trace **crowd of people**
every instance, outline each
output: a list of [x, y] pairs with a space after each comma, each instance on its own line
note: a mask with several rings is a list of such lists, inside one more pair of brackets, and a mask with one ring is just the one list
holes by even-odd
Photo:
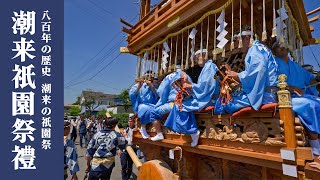
[[120, 157], [122, 170], [122, 179], [126, 180], [130, 179], [132, 172], [132, 168], [133, 162], [126, 150], [126, 146], [131, 146], [136, 153], [138, 152], [138, 147], [132, 143], [132, 137], [135, 126], [134, 114], [129, 114], [128, 121], [128, 127], [122, 131], [117, 127], [118, 119], [112, 117], [108, 112], [105, 117], [102, 116], [86, 118], [82, 115], [78, 121], [77, 117], [73, 117], [69, 120], [65, 119], [64, 124], [64, 168], [65, 180], [68, 176], [68, 168], [73, 180], [78, 180], [77, 173], [80, 171], [78, 161], [78, 156], [77, 149], [74, 142], [79, 134], [80, 148], [87, 148], [85, 158], [86, 156], [87, 167], [85, 170], [86, 176], [90, 180], [105, 180], [110, 179], [112, 171], [115, 166], [115, 156], [117, 155]]
[[[146, 129], [147, 123], [152, 123], [157, 133], [151, 140], [156, 141], [164, 139], [161, 127], [161, 120], [164, 121], [163, 125], [173, 131], [178, 133], [191, 135], [192, 140], [191, 147], [197, 146], [200, 133], [198, 129], [194, 113], [196, 111], [200, 111], [209, 106], [214, 106], [214, 114], [231, 114], [245, 107], [251, 107], [257, 111], [264, 104], [277, 103], [278, 77], [281, 73], [287, 75], [287, 89], [291, 94], [293, 110], [300, 119], [308, 132], [309, 142], [314, 155], [320, 156], [320, 102], [319, 93], [314, 85], [320, 83], [320, 77], [308, 72], [292, 59], [288, 49], [285, 44], [278, 41], [274, 42], [272, 47], [269, 47], [263, 43], [256, 40], [252, 43], [251, 39], [253, 32], [248, 28], [242, 30], [234, 39], [242, 45], [242, 52], [246, 54], [245, 59], [245, 69], [238, 73], [229, 69], [224, 72], [227, 77], [240, 84], [241, 89], [230, 93], [230, 97], [227, 102], [222, 100], [223, 90], [224, 83], [221, 87], [222, 79], [215, 76], [222, 66], [216, 65], [217, 61], [209, 59], [207, 49], [201, 49], [197, 51], [195, 60], [200, 68], [194, 71], [189, 68], [185, 72], [180, 69], [179, 60], [176, 66], [176, 70], [168, 74], [161, 80], [154, 81], [154, 73], [148, 70], [141, 79], [130, 89], [129, 93], [134, 112], [136, 112], [141, 122], [141, 127], [140, 131], [142, 138], [147, 139], [150, 137]], [[181, 81], [181, 90], [177, 89], [172, 85], [177, 81]], [[191, 92], [191, 95], [182, 97], [182, 92]], [[199, 71], [199, 75], [194, 73]]]

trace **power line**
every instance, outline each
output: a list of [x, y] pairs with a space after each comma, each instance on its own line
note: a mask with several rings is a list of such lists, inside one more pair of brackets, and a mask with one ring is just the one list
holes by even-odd
[[113, 16], [113, 14], [109, 11], [103, 8], [94, 2], [90, 0], [88, 0], [89, 2], [100, 9], [109, 14]]
[[[116, 50], [117, 46], [121, 44], [122, 43], [125, 38], [123, 38], [123, 40], [122, 40], [111, 48], [109, 50], [105, 55], [98, 60], [97, 59], [97, 63], [93, 64], [82, 72], [79, 76], [73, 79], [67, 83], [65, 84], [65, 88], [66, 88], [80, 84], [89, 81], [87, 80], [91, 80], [99, 74], [109, 66], [119, 57], [121, 53], [120, 53], [111, 61], [99, 71], [89, 78], [89, 79], [75, 83], [71, 84], [72, 80], [76, 79], [80, 79], [85, 76], [88, 75], [87, 72], [87, 71], [91, 71], [96, 68], [99, 67], [100, 63], [101, 63], [107, 59], [112, 53], [113, 48], [116, 48], [113, 50]], [[113, 36], [115, 37], [107, 43], [95, 56], [88, 61], [89, 62], [85, 64], [80, 68], [82, 69], [86, 66], [98, 56], [112, 41], [117, 36]], [[131, 21], [135, 19], [140, 14], [138, 14], [129, 21]], [[121, 33], [121, 31], [117, 34], [117, 35]]]
[[103, 18], [104, 17], [102, 17], [97, 14], [92, 12], [88, 9], [82, 7], [78, 2], [79, 1], [74, 0], [70, 0], [71, 4], [75, 5], [75, 6], [81, 10], [83, 12], [95, 17], [96, 19], [105, 24], [107, 24], [106, 20], [105, 22]]
[[105, 82], [91, 79], [91, 81], [98, 83], [99, 83], [105, 87], [110, 88], [114, 90], [118, 90], [116, 91], [120, 90], [120, 89], [107, 85]]
[[320, 68], [320, 64], [313, 51], [310, 45], [309, 47], [311, 51], [313, 56], [317, 63], [319, 68]]
[[88, 79], [85, 80], [80, 82], [69, 85], [64, 88], [66, 88], [74, 86], [85, 82], [91, 80], [100, 73], [114, 62], [121, 54], [120, 52], [116, 57], [105, 66], [99, 71]]
[[72, 79], [74, 80], [78, 80], [84, 77], [85, 77], [95, 70], [95, 69], [99, 67], [101, 63], [102, 63], [112, 54], [116, 52], [115, 50], [116, 50], [123, 41], [120, 42], [112, 47], [109, 51], [104, 54], [106, 55], [104, 55], [98, 59], [95, 63], [90, 65], [91, 66], [87, 66], [87, 68], [83, 71], [79, 73], [79, 75]]
[[89, 79], [82, 81], [71, 85], [64, 87], [67, 88], [80, 84], [90, 80], [91, 79]]
[[[88, 75], [88, 71], [91, 71], [97, 68], [99, 65], [101, 63], [108, 58], [106, 57], [112, 54], [114, 50], [116, 50], [119, 45], [125, 40], [123, 38], [122, 40], [109, 49], [101, 58], [97, 59], [96, 63], [90, 64], [92, 65], [87, 66], [90, 62], [94, 60], [94, 58], [98, 56], [107, 45], [97, 54], [91, 59], [83, 66], [82, 66], [81, 70], [78, 71], [79, 75], [75, 77], [66, 83], [65, 85], [67, 85], [74, 80], [80, 79]], [[86, 69], [83, 68], [85, 68], [86, 66]], [[82, 70], [83, 69], [83, 72]]]
[[121, 34], [121, 31], [119, 32], [115, 35], [113, 37], [111, 40], [107, 42], [104, 46], [96, 55], [89, 59], [89, 61], [88, 61], [80, 67], [80, 71], [81, 70], [93, 60], [108, 46], [114, 39], [116, 39], [117, 36]]
[[[85, 64], [80, 68], [80, 71], [78, 71], [80, 74], [66, 83], [65, 82], [65, 86], [66, 86], [72, 81], [76, 79], [78, 79], [82, 78], [87, 75], [87, 71], [91, 71], [99, 66], [99, 63], [101, 63], [109, 57], [106, 56], [109, 56], [113, 53], [110, 51], [115, 50], [116, 50], [121, 43], [125, 40], [125, 36], [124, 38], [119, 41], [121, 42], [119, 42], [109, 49], [109, 51], [95, 63], [88, 67], [84, 70], [83, 71], [82, 70], [86, 66], [98, 56], [118, 35], [122, 33], [122, 31], [119, 31], [112, 39], [92, 58]], [[132, 21], [138, 17], [138, 13], [136, 16], [130, 19], [130, 21]]]
[[120, 52], [116, 57], [105, 66], [103, 68], [90, 78], [91, 79], [98, 75], [99, 74], [110, 65], [122, 54]]

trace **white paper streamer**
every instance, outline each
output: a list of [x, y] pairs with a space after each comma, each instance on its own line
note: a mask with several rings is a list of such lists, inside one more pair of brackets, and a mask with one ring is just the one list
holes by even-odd
[[162, 63], [161, 64], [164, 71], [167, 67], [166, 65], [168, 62], [167, 58], [169, 57], [168, 51], [169, 53], [170, 51], [170, 49], [167, 43], [168, 42], [164, 42], [163, 44], [162, 57], [162, 61], [161, 61]]
[[217, 46], [218, 48], [223, 49], [228, 42], [228, 41], [225, 37], [228, 33], [225, 29], [227, 25], [227, 23], [225, 21], [225, 10], [222, 10], [221, 14], [220, 15], [217, 20], [216, 20], [219, 24], [218, 28], [215, 30], [219, 33], [220, 33], [216, 38], [219, 42]]

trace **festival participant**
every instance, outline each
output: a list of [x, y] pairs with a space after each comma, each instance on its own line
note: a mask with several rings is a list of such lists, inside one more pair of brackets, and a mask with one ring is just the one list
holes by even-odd
[[78, 123], [78, 127], [77, 127], [79, 132], [80, 140], [80, 147], [83, 148], [83, 138], [85, 142], [84, 146], [86, 147], [88, 143], [87, 134], [87, 121], [85, 121], [85, 117], [83, 115], [82, 117], [81, 115], [80, 120]]
[[[130, 179], [132, 172], [132, 168], [133, 162], [129, 154], [126, 150], [122, 150], [124, 151], [120, 151], [120, 155], [122, 171], [122, 180], [126, 180]], [[128, 122], [128, 126], [124, 131], [122, 135], [124, 136], [128, 143], [128, 146], [131, 146], [135, 153], [136, 151], [137, 153], [137, 146], [132, 143], [133, 131], [135, 127], [134, 113], [130, 113], [129, 116]]]
[[89, 142], [95, 133], [96, 132], [95, 119], [93, 115], [92, 118], [91, 116], [87, 124], [88, 139], [88, 143]]
[[[146, 126], [148, 123], [155, 122], [150, 118], [150, 113], [153, 109], [158, 97], [156, 90], [157, 86], [153, 82], [153, 72], [151, 71], [147, 71], [144, 76], [145, 81], [141, 81], [136, 84], [129, 90], [129, 94], [134, 112], [137, 113], [140, 120], [141, 126], [140, 132], [143, 138], [146, 139], [150, 137], [151, 136], [147, 133]], [[148, 77], [152, 78], [148, 80], [147, 81]], [[155, 126], [157, 126], [156, 123]]]
[[198, 105], [197, 110], [201, 111], [204, 108], [208, 106], [216, 104], [215, 103], [215, 101], [218, 97], [220, 88], [218, 83], [214, 77], [218, 69], [215, 63], [211, 59], [209, 60], [204, 57], [206, 57], [207, 49], [203, 49], [202, 52], [199, 50], [195, 53], [198, 65], [202, 68], [201, 72], [197, 80], [197, 83], [193, 83], [189, 81], [187, 77], [183, 73], [184, 83], [184, 88], [187, 88], [192, 89], [193, 95], [193, 96], [197, 101]]
[[78, 156], [76, 147], [74, 141], [68, 138], [70, 131], [70, 122], [66, 121], [64, 121], [64, 179], [66, 180], [68, 176], [67, 170], [69, 167], [70, 173], [72, 176], [71, 180], [78, 180], [77, 173], [79, 171]]
[[99, 115], [97, 119], [97, 122], [95, 124], [96, 132], [98, 132], [102, 130], [103, 129], [103, 125], [104, 117], [101, 115]]
[[273, 103], [277, 102], [276, 95], [277, 89], [276, 87], [278, 83], [277, 64], [273, 56], [271, 51], [266, 46], [262, 44], [257, 40], [253, 42], [252, 47], [250, 47], [250, 37], [252, 32], [249, 27], [241, 32], [242, 44], [242, 52], [247, 53], [245, 59], [245, 70], [239, 73], [230, 70], [226, 71], [227, 75], [241, 83], [242, 90], [232, 95], [232, 100], [223, 107], [223, 109], [225, 112], [230, 114], [240, 109], [245, 107], [252, 106], [253, 109], [258, 110], [262, 104], [266, 104]]
[[[199, 66], [197, 63], [196, 65], [193, 66], [195, 67], [190, 67], [186, 70], [185, 71], [188, 76], [192, 79], [192, 82], [197, 83], [199, 77], [202, 70], [203, 66]], [[195, 58], [195, 62], [197, 59], [198, 58]]]
[[183, 100], [180, 109], [179, 104], [175, 104], [166, 121], [165, 126], [176, 132], [184, 134], [190, 134], [192, 139], [191, 147], [197, 146], [200, 132], [197, 128], [196, 120], [193, 111], [200, 111], [204, 108], [210, 105], [214, 105], [215, 101], [218, 97], [219, 93], [219, 85], [214, 78], [218, 68], [213, 62], [214, 61], [205, 59], [207, 51], [206, 49], [200, 50], [195, 53], [199, 67], [203, 67], [200, 75], [197, 80], [197, 83], [193, 83], [189, 81], [187, 75], [184, 73], [181, 74], [181, 79], [182, 77], [184, 82], [183, 87], [185, 89], [191, 89], [192, 97], [187, 98]]
[[126, 141], [124, 137], [119, 133], [114, 130], [119, 120], [113, 117], [112, 119], [104, 120], [103, 123], [103, 129], [96, 133], [93, 137], [89, 143], [86, 154], [87, 166], [86, 173], [90, 172], [89, 175], [89, 180], [109, 180], [113, 169], [115, 165], [115, 159], [117, 148], [121, 150], [125, 149]]
[[[161, 125], [160, 120], [163, 116], [171, 111], [173, 107], [174, 103], [173, 103], [175, 99], [178, 92], [171, 85], [175, 80], [181, 79], [181, 73], [185, 73], [180, 69], [180, 65], [176, 65], [177, 70], [176, 71], [171, 73], [164, 78], [159, 87], [157, 91], [157, 93], [159, 97], [159, 99], [154, 108], [151, 112], [151, 121], [152, 121], [156, 122], [154, 123], [157, 133], [157, 135], [151, 138], [152, 141], [156, 141], [164, 139], [164, 137], [161, 131]], [[189, 77], [189, 81], [192, 82], [192, 81]]]
[[320, 155], [320, 139], [317, 138], [320, 133], [320, 98], [308, 93], [312, 93], [312, 91], [308, 91], [305, 87], [320, 81], [320, 77], [316, 77], [312, 74], [304, 69], [297, 63], [293, 61], [289, 58], [288, 53], [289, 53], [287, 48], [283, 47], [277, 42], [273, 45], [272, 49], [276, 57], [279, 69], [279, 74], [286, 74], [287, 78], [288, 87], [286, 88], [291, 92], [292, 110], [297, 114], [301, 121], [307, 129], [309, 139], [309, 143], [312, 148], [314, 154], [318, 156]]
[[77, 137], [77, 125], [78, 123], [76, 115], [75, 117], [74, 115], [71, 119], [70, 124], [71, 122], [71, 132], [70, 136], [72, 141], [75, 142], [75, 141]]

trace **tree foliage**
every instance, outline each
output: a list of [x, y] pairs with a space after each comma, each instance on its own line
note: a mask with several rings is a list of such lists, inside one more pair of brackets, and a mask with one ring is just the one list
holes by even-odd
[[105, 117], [105, 115], [107, 111], [108, 110], [103, 109], [103, 110], [98, 111], [97, 115], [98, 117], [101, 116]]
[[90, 115], [94, 110], [94, 109], [101, 105], [103, 101], [103, 93], [99, 92], [96, 92], [88, 90], [89, 91], [83, 91], [81, 99], [81, 106], [84, 106], [89, 113]]
[[128, 89], [124, 89], [118, 96], [118, 98], [119, 98], [121, 99], [124, 106], [126, 113], [131, 105], [131, 103], [129, 95], [129, 91]]
[[69, 111], [69, 115], [72, 116], [78, 116], [81, 111], [81, 109], [77, 106], [73, 106]]
[[[129, 115], [129, 113], [124, 113], [114, 114], [111, 112], [109, 112], [111, 116], [111, 117], [116, 118], [119, 120], [118, 125], [119, 128], [122, 128], [127, 127], [128, 123], [127, 123]], [[97, 116], [101, 116], [100, 115], [104, 117], [105, 117], [105, 115], [107, 111], [105, 110], [100, 110], [97, 114]]]
[[129, 113], [120, 113], [116, 114], [110, 113], [111, 116], [118, 119], [119, 120], [118, 125], [119, 128], [123, 128], [127, 127], [128, 123], [128, 121]]
[[81, 105], [81, 98], [82, 97], [78, 96], [76, 102], [71, 105]]

